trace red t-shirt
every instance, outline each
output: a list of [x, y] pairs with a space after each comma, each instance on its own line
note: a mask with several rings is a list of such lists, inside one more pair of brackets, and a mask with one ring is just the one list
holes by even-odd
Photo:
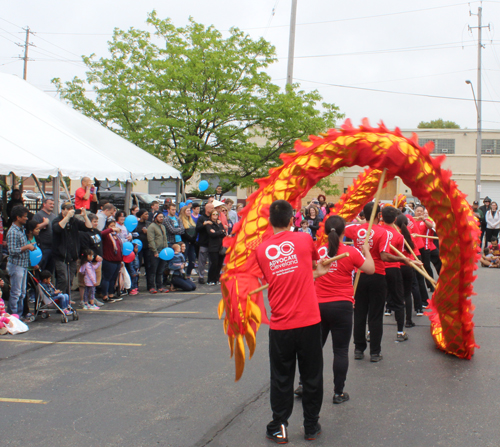
[[[381, 252], [389, 252], [389, 239], [388, 232], [379, 225], [373, 225], [369, 239], [370, 253], [374, 261], [375, 267], [375, 273], [378, 274], [385, 275], [385, 266], [380, 255]], [[350, 225], [345, 228], [345, 236], [353, 240], [355, 246], [361, 251], [365, 240], [369, 222], [359, 225]]]
[[[420, 228], [419, 224], [420, 222], [415, 221], [415, 220], [412, 216], [408, 215], [406, 216], [408, 220], [408, 225], [407, 227], [411, 235], [412, 234], [421, 234], [420, 232]], [[412, 238], [414, 239], [415, 247], [419, 250], [423, 248], [424, 246], [424, 239], [422, 238], [416, 237], [418, 238]], [[414, 250], [417, 255], [421, 253], [418, 250], [418, 254], [414, 248]]]
[[[382, 228], [386, 230], [389, 234], [389, 244], [391, 245], [401, 252], [403, 252], [405, 247], [404, 238], [398, 230], [388, 225], [381, 225]], [[400, 263], [398, 262], [384, 262], [386, 268], [400, 268]], [[398, 256], [398, 254], [389, 247], [388, 252], [393, 255]]]
[[[435, 236], [435, 234], [434, 230], [429, 229], [425, 223], [424, 221], [418, 221], [417, 220], [416, 225], [419, 231], [417, 233], [422, 235], [426, 235]], [[431, 239], [425, 238], [416, 238], [418, 239], [422, 239], [423, 240], [422, 245], [423, 246], [418, 248], [421, 249], [433, 250], [436, 248], [434, 244]]]
[[86, 189], [82, 187], [81, 187], [76, 190], [75, 195], [75, 209], [78, 210], [82, 208], [83, 207], [87, 210], [89, 210], [92, 196], [92, 194], [89, 195], [89, 199], [88, 200], [84, 200], [83, 198], [86, 193]]
[[[350, 301], [354, 303], [353, 275], [356, 268], [360, 268], [366, 259], [357, 248], [346, 246], [341, 243], [337, 254], [338, 255], [348, 252], [349, 256], [333, 262], [330, 267], [329, 272], [325, 275], [316, 279], [315, 284], [317, 297], [320, 303], [336, 301]], [[328, 245], [323, 245], [318, 251], [320, 258], [328, 258]]]
[[283, 231], [273, 236], [259, 246], [257, 250], [257, 261], [269, 285], [268, 298], [271, 309], [270, 329], [283, 330], [305, 327], [319, 323], [321, 320], [312, 271], [313, 261], [319, 260], [319, 256], [314, 245], [312, 238], [306, 233]]

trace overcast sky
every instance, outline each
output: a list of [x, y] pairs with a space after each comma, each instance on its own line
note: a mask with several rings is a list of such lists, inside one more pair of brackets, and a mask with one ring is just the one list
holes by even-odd
[[[388, 127], [415, 128], [420, 121], [441, 118], [457, 122], [463, 128], [476, 128], [476, 112], [470, 87], [464, 80], [471, 79], [477, 92], [477, 29], [468, 32], [468, 25], [477, 27], [477, 15], [469, 16], [469, 3], [457, 0], [379, 1], [298, 0], [294, 79], [306, 91], [317, 89], [326, 101], [334, 103], [357, 125], [364, 116], [374, 125], [383, 120]], [[24, 1], [0, 0], [0, 71], [23, 77], [23, 61], [15, 59], [24, 51], [14, 43], [24, 43], [25, 32], [20, 28], [28, 26], [36, 33], [29, 38], [36, 45], [29, 50], [28, 81], [43, 90], [54, 91], [49, 81], [56, 76], [69, 81], [74, 75], [84, 77], [85, 69], [79, 56], [95, 53], [99, 56], [107, 55], [107, 42], [115, 27], [149, 29], [145, 23], [148, 11], [156, 9], [160, 17], [170, 17], [176, 27], [185, 25], [189, 17], [223, 31], [233, 26], [246, 31], [254, 38], [264, 37], [276, 46], [279, 61], [267, 70], [277, 85], [284, 86], [286, 77], [291, 0], [161, 0], [87, 0], [80, 2], [64, 0]], [[470, 9], [474, 14], [483, 3], [483, 24], [491, 23], [491, 30], [483, 29], [483, 100], [493, 100], [497, 103], [483, 103], [483, 128], [500, 129], [500, 1], [470, 2]], [[464, 98], [470, 101], [431, 98], [424, 95]], [[420, 96], [412, 96], [400, 93], [412, 93]]]

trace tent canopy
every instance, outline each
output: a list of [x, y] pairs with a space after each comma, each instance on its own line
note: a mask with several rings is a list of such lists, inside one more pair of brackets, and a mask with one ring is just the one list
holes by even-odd
[[0, 174], [7, 175], [12, 172], [19, 176], [29, 176], [33, 174], [40, 177], [57, 176], [59, 173], [72, 179], [79, 179], [85, 176], [102, 180], [108, 179], [126, 182], [136, 180], [169, 178], [180, 179], [182, 175], [179, 171], [60, 101], [51, 97], [20, 78], [6, 74], [0, 74]]

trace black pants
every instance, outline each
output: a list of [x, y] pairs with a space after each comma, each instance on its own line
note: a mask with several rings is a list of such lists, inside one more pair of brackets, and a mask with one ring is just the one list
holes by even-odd
[[148, 283], [152, 286], [151, 288], [161, 289], [163, 286], [163, 274], [165, 270], [168, 262], [163, 260], [159, 257], [155, 257], [153, 252], [149, 250], [150, 266], [149, 278]]
[[430, 252], [430, 260], [431, 262], [434, 266], [438, 275], [439, 276], [442, 265], [442, 263], [440, 259], [440, 254], [439, 249], [435, 249], [431, 251]]
[[334, 302], [322, 303], [319, 304], [321, 316], [322, 347], [324, 347], [330, 332], [332, 336], [332, 345], [334, 357], [333, 360], [334, 394], [342, 394], [344, 389], [349, 363], [348, 352], [352, 332], [353, 318], [353, 305], [351, 301], [332, 301]]
[[[428, 306], [428, 294], [425, 282], [424, 276], [417, 272], [415, 272], [416, 282], [418, 287], [420, 300], [419, 302], [414, 292], [415, 306], [415, 311], [422, 310], [423, 305]], [[417, 255], [418, 259], [423, 262], [421, 255]]]
[[413, 303], [412, 300], [412, 288], [415, 275], [413, 268], [406, 265], [401, 265], [401, 271], [403, 283], [405, 310], [405, 318], [406, 322], [412, 322]]
[[[433, 277], [433, 272], [431, 266], [430, 250], [426, 249], [420, 249], [421, 261], [423, 262], [425, 270], [432, 279]], [[433, 292], [434, 288], [432, 284], [430, 283], [428, 279], [425, 279], [426, 284], [429, 289]]]
[[312, 432], [318, 422], [323, 396], [323, 362], [321, 340], [321, 325], [319, 323], [311, 326], [287, 330], [269, 330], [269, 350], [271, 379], [270, 396], [273, 419], [267, 426], [269, 432], [273, 432], [283, 424], [288, 425], [288, 420], [292, 412], [294, 400], [294, 393], [293, 389], [296, 363], [298, 361], [299, 368], [303, 389], [302, 401], [305, 432]]
[[209, 268], [207, 280], [208, 283], [215, 283], [219, 281], [220, 277], [220, 271], [221, 271], [224, 259], [224, 256], [220, 255], [219, 252], [209, 252], [210, 267]]
[[368, 275], [361, 273], [355, 297], [354, 320], [354, 331], [353, 329], [355, 349], [364, 352], [367, 346], [366, 335], [366, 324], [368, 318], [368, 326], [370, 333], [370, 354], [379, 354], [381, 350], [381, 342], [383, 331], [383, 322], [384, 308], [387, 292], [387, 284], [385, 275], [378, 274]]
[[387, 294], [387, 304], [388, 308], [394, 311], [397, 325], [397, 329], [400, 333], [404, 331], [404, 315], [405, 311], [404, 300], [404, 295], [403, 280], [400, 268], [390, 267], [392, 268], [386, 268]]

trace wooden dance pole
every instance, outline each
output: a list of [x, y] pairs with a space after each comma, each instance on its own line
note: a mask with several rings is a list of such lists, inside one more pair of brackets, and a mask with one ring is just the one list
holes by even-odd
[[[384, 168], [378, 186], [375, 196], [374, 206], [371, 214], [369, 223], [364, 244], [364, 247], [368, 247], [369, 243], [369, 239], [374, 220], [376, 212], [377, 207], [379, 203], [380, 196], [383, 186], [387, 169], [388, 168]], [[358, 269], [355, 279], [354, 286], [354, 297], [356, 292], [356, 291], [361, 271], [362, 270]]]

